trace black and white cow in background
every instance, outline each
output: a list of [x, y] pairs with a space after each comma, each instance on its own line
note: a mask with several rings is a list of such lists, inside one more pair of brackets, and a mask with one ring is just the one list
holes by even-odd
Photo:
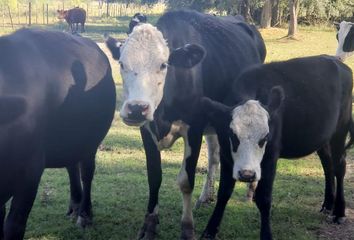
[[[201, 97], [206, 96], [217, 101], [222, 101], [231, 87], [232, 82], [239, 74], [245, 68], [256, 63], [263, 63], [265, 56], [265, 46], [263, 40], [255, 27], [246, 24], [241, 17], [226, 17], [222, 18], [193, 11], [177, 11], [164, 14], [157, 22], [157, 27], [147, 24], [137, 25], [121, 47], [112, 37], [107, 40], [107, 45], [111, 51], [114, 58], [119, 60], [123, 82], [124, 102], [119, 115], [127, 125], [140, 126], [141, 133], [146, 154], [149, 189], [149, 202], [143, 226], [139, 234], [139, 238], [154, 239], [158, 222], [158, 195], [162, 177], [160, 150], [170, 147], [178, 137], [183, 137], [185, 145], [183, 162], [181, 170], [178, 176], [178, 183], [183, 195], [182, 230], [181, 239], [194, 239], [194, 228], [192, 212], [192, 193], [194, 186], [195, 170], [204, 132], [208, 123], [203, 114], [200, 102]], [[216, 135], [212, 134], [206, 137], [209, 150], [209, 164], [207, 180], [201, 197], [203, 201], [209, 197], [215, 169], [219, 161], [219, 147]]]
[[340, 23], [335, 23], [336, 26], [338, 31], [336, 37], [338, 41], [338, 45], [336, 53], [336, 58], [337, 56], [339, 60], [344, 61], [351, 56], [354, 55], [354, 23], [343, 21]]
[[[27, 219], [35, 199], [39, 182], [44, 168], [52, 168], [67, 167], [70, 178], [71, 199], [69, 213], [78, 214], [78, 222], [82, 227], [89, 223], [92, 217], [91, 202], [91, 185], [95, 168], [95, 157], [98, 146], [105, 136], [111, 124], [115, 109], [116, 94], [109, 61], [105, 55], [95, 43], [88, 39], [74, 36], [60, 32], [53, 32], [38, 30], [22, 29], [8, 36], [2, 36], [0, 40], [0, 108], [0, 239], [9, 240], [23, 238]], [[12, 197], [10, 209], [5, 222], [5, 203]], [[80, 167], [83, 190], [80, 182], [79, 163]]]
[[134, 27], [140, 24], [145, 23], [147, 22], [147, 18], [144, 14], [140, 13], [138, 13], [134, 14], [134, 15], [129, 23], [129, 28], [127, 34], [130, 34], [133, 30]]
[[[299, 158], [317, 151], [325, 172], [325, 195], [322, 210], [332, 212], [334, 222], [339, 223], [343, 222], [345, 215], [345, 204], [343, 186], [343, 181], [346, 166], [345, 151], [353, 142], [354, 132], [354, 124], [352, 120], [352, 72], [350, 68], [333, 57], [323, 55], [267, 64], [252, 67], [243, 73], [233, 86], [232, 94], [225, 100], [229, 106], [224, 105], [206, 98], [202, 100], [205, 113], [216, 130], [221, 148], [221, 178], [216, 206], [213, 213], [203, 234], [204, 239], [214, 239], [221, 221], [225, 207], [232, 193], [236, 181], [259, 181], [255, 194], [255, 201], [261, 215], [261, 226], [260, 239], [272, 239], [270, 223], [270, 215], [273, 183], [278, 158]], [[345, 142], [349, 132], [351, 139], [346, 146]]]

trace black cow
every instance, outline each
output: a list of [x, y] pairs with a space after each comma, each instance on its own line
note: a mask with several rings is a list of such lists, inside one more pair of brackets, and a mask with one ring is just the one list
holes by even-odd
[[[115, 86], [112, 78], [110, 65], [106, 56], [94, 42], [88, 39], [69, 35], [64, 33], [36, 30], [22, 29], [10, 35], [0, 38], [0, 49], [2, 53], [0, 60], [0, 134], [0, 239], [22, 239], [25, 231], [25, 225], [37, 192], [37, 188], [44, 168], [56, 168], [67, 167], [69, 171], [71, 187], [71, 211], [77, 210], [79, 215], [78, 222], [83, 226], [89, 222], [92, 216], [90, 191], [95, 167], [95, 157], [97, 148], [109, 129], [115, 110]], [[11, 207], [5, 222], [5, 204], [12, 196]], [[82, 193], [78, 167], [80, 163], [83, 192]]]
[[[352, 72], [350, 68], [333, 57], [325, 56], [316, 56], [255, 66], [247, 70], [234, 83], [232, 92], [227, 98], [225, 105], [206, 98], [202, 101], [205, 112], [216, 130], [221, 148], [221, 177], [217, 203], [212, 216], [203, 234], [204, 239], [214, 239], [216, 234], [226, 205], [234, 188], [235, 180], [246, 181], [260, 180], [255, 193], [255, 201], [261, 215], [261, 239], [272, 239], [270, 224], [270, 213], [273, 182], [278, 158], [299, 158], [317, 151], [324, 169], [326, 182], [325, 187], [325, 196], [321, 211], [332, 211], [334, 222], [340, 223], [344, 220], [345, 212], [345, 205], [343, 187], [346, 163], [345, 158], [345, 150], [353, 143], [354, 131], [354, 124], [352, 120]], [[346, 147], [345, 143], [349, 131], [351, 139]]]
[[[114, 58], [119, 60], [121, 73], [124, 83], [124, 101], [120, 114], [126, 124], [140, 127], [147, 160], [148, 181], [150, 190], [147, 212], [143, 226], [139, 234], [139, 238], [154, 239], [156, 232], [156, 227], [158, 223], [158, 195], [162, 177], [160, 150], [171, 146], [177, 138], [183, 137], [185, 144], [183, 165], [177, 180], [183, 195], [182, 239], [194, 239], [194, 229], [192, 213], [191, 195], [194, 187], [195, 170], [204, 132], [208, 123], [204, 117], [200, 103], [200, 97], [207, 96], [218, 101], [223, 101], [233, 81], [243, 69], [253, 64], [262, 63], [265, 57], [265, 45], [259, 33], [254, 27], [249, 25], [240, 17], [227, 17], [221, 18], [192, 11], [176, 11], [166, 13], [157, 21], [157, 27], [147, 24], [141, 24], [135, 27], [132, 32], [121, 47], [112, 37], [107, 40], [107, 45], [111, 51]], [[213, 174], [218, 163], [219, 148], [215, 134], [207, 137], [209, 152], [209, 166], [207, 180], [200, 200], [205, 201], [212, 191]]]
[[129, 28], [127, 34], [130, 34], [135, 26], [139, 25], [137, 24], [145, 23], [147, 22], [147, 18], [144, 14], [140, 13], [138, 13], [134, 14], [134, 15], [129, 23]]
[[344, 61], [349, 57], [353, 55], [354, 53], [354, 23], [343, 21], [339, 24], [340, 23], [335, 23], [336, 26], [338, 31], [336, 37], [338, 41], [338, 45], [336, 53], [336, 58], [337, 56], [339, 60]]
[[57, 10], [59, 20], [60, 19], [65, 19], [69, 26], [69, 29], [70, 27], [72, 33], [77, 33], [78, 31], [78, 25], [81, 24], [81, 32], [85, 32], [86, 12], [83, 8], [76, 7], [68, 10]]

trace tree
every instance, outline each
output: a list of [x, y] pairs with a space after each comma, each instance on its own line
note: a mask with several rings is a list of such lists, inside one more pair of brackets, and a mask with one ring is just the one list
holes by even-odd
[[262, 10], [261, 21], [260, 27], [263, 28], [269, 28], [271, 26], [272, 12], [272, 1], [270, 0], [266, 0], [265, 2]]
[[297, 32], [297, 24], [298, 26], [297, 19], [299, 8], [299, 0], [289, 0], [289, 5], [290, 19], [289, 23], [288, 34], [287, 36], [293, 38], [296, 36]]

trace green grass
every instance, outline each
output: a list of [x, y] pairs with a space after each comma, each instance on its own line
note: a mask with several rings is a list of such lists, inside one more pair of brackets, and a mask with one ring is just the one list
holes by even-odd
[[[97, 154], [97, 167], [92, 192], [94, 219], [94, 223], [91, 228], [84, 230], [78, 229], [75, 224], [65, 217], [69, 196], [69, 186], [67, 174], [64, 169], [46, 169], [42, 178], [37, 197], [29, 218], [25, 238], [30, 239], [52, 240], [62, 239], [123, 240], [135, 239], [144, 217], [148, 195], [145, 158], [144, 152], [138, 129], [125, 126], [119, 118], [117, 113], [111, 129], [103, 144], [104, 148]], [[291, 239], [306, 240], [317, 239], [319, 229], [324, 226], [326, 217], [319, 212], [323, 197], [324, 178], [319, 160], [314, 154], [306, 158], [295, 161], [279, 160], [273, 195], [272, 226], [275, 239]], [[271, 29], [262, 31], [268, 50], [267, 62], [287, 59], [296, 57], [321, 54], [333, 54], [336, 48], [335, 31], [330, 29], [301, 28], [298, 41], [281, 39], [286, 33], [286, 29]], [[160, 192], [160, 224], [159, 239], [175, 239], [179, 237], [180, 227], [179, 223], [182, 209], [181, 195], [176, 182], [176, 177], [181, 165], [183, 146], [180, 139], [172, 149], [162, 152], [163, 180]], [[259, 229], [259, 213], [254, 204], [245, 201], [246, 185], [238, 183], [227, 207], [219, 235], [220, 239], [258, 239]], [[84, 35], [100, 41], [102, 33], [106, 31], [117, 37], [125, 37], [126, 26], [129, 18], [116, 19], [113, 23], [97, 23], [87, 26], [87, 31]], [[201, 191], [207, 161], [205, 144], [203, 144], [197, 172], [194, 196], [195, 202]], [[199, 236], [205, 226], [211, 214], [214, 204], [194, 212], [197, 236]], [[354, 207], [354, 180], [353, 176], [345, 182], [346, 196], [349, 207]], [[117, 64], [112, 62], [118, 93], [118, 106], [121, 101], [121, 83]], [[348, 63], [354, 70], [354, 56]], [[61, 29], [62, 25], [55, 25], [50, 28]], [[350, 151], [348, 159], [353, 159], [354, 154]]]

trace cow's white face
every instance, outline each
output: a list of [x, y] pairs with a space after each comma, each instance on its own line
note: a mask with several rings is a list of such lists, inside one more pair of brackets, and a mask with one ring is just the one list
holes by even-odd
[[229, 141], [230, 141], [230, 149], [232, 158], [234, 163], [233, 170], [233, 179], [250, 182], [249, 181], [259, 180], [261, 176], [261, 169], [260, 165], [264, 154], [269, 132], [269, 127], [268, 123], [269, 119], [269, 114], [261, 105], [258, 101], [250, 100], [244, 104], [237, 107], [232, 111], [232, 120], [230, 124], [231, 133]]
[[204, 48], [196, 44], [187, 44], [170, 52], [167, 43], [162, 34], [157, 28], [149, 24], [142, 24], [135, 27], [123, 45], [116, 40], [110, 37], [106, 39], [107, 46], [111, 52], [114, 59], [119, 60], [121, 74], [123, 81], [124, 102], [120, 114], [124, 122], [128, 125], [141, 126], [147, 121], [152, 121], [154, 113], [161, 101], [163, 96], [163, 91], [167, 74], [167, 66], [171, 66], [186, 69], [191, 68], [203, 60], [206, 53]]
[[[351, 37], [353, 36], [348, 36], [350, 31], [354, 31], [354, 27], [353, 23], [342, 21], [339, 25], [339, 30], [337, 34], [338, 44], [337, 50], [336, 53], [336, 58], [337, 56], [339, 60], [343, 61], [354, 54], [354, 49], [348, 50], [346, 49], [345, 44], [346, 38]], [[354, 42], [354, 38], [350, 40]], [[349, 41], [348, 38], [347, 41]], [[350, 29], [353, 28], [352, 30]]]
[[121, 54], [119, 59], [121, 76], [123, 80], [124, 100], [120, 115], [125, 123], [129, 125], [141, 125], [147, 120], [152, 121], [154, 112], [162, 98], [164, 85], [167, 72], [167, 64], [169, 56], [169, 50], [167, 44], [160, 31], [155, 27], [149, 24], [141, 24], [135, 28], [121, 48]]

